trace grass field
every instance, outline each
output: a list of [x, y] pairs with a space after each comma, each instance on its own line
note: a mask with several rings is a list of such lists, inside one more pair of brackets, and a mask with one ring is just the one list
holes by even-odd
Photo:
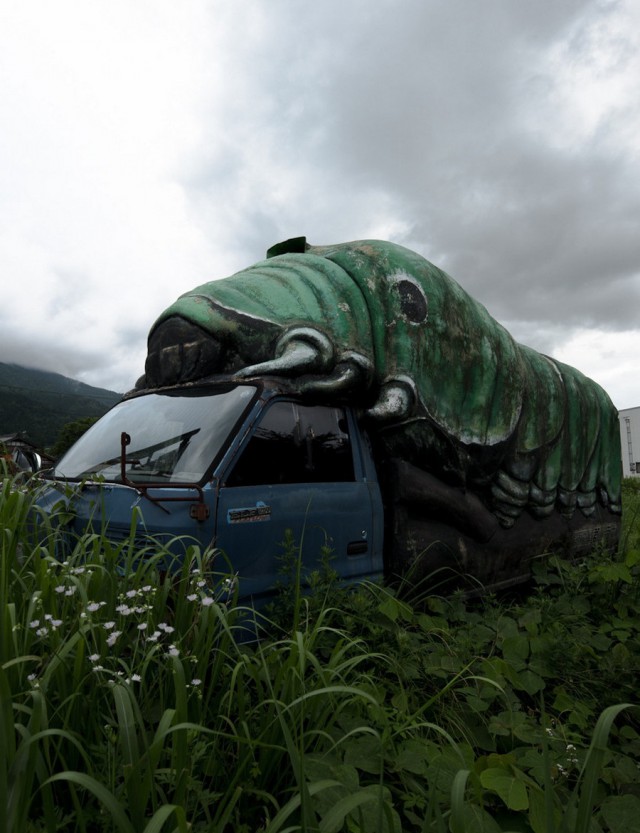
[[56, 559], [56, 531], [41, 546], [30, 545], [26, 523], [32, 494], [4, 478], [0, 496], [0, 830], [15, 833], [206, 831], [244, 833], [431, 831], [500, 831], [633, 833], [640, 830], [640, 737], [636, 705], [640, 664], [640, 492], [629, 482], [624, 488], [625, 530], [617, 561], [597, 553], [576, 565], [554, 558], [539, 565], [531, 593], [523, 598], [469, 600], [431, 596], [413, 608], [383, 587], [367, 585], [349, 593], [338, 589], [328, 568], [315, 575], [316, 593], [302, 599], [294, 586], [282, 596], [269, 639], [247, 645], [233, 638], [247, 612], [225, 608], [207, 575], [207, 557], [193, 550], [193, 564], [174, 583], [163, 581], [151, 552], [142, 559], [130, 541], [116, 548], [98, 536], [86, 535], [64, 563]]

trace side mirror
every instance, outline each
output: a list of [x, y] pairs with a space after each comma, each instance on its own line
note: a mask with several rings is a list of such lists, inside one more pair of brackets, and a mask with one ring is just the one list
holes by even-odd
[[42, 460], [41, 455], [34, 451], [24, 451], [22, 452], [32, 472], [36, 472], [41, 470], [42, 466]]

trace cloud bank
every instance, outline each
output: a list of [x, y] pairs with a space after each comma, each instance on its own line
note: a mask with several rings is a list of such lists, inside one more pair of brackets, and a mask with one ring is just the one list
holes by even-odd
[[631, 0], [566, 0], [462, 2], [328, 0], [308, 7], [286, 0], [266, 4], [257, 0], [102, 2], [25, 0], [6, 4], [0, 23], [0, 101], [6, 126], [0, 134], [0, 261], [4, 289], [0, 315], [0, 359], [52, 369], [104, 387], [125, 391], [142, 371], [149, 325], [178, 294], [206, 280], [223, 277], [262, 258], [270, 244], [301, 233], [317, 244], [368, 238], [389, 239], [416, 250], [451, 274], [521, 341], [574, 364], [605, 386], [620, 409], [640, 403], [635, 381], [640, 335], [640, 56], [640, 8]]

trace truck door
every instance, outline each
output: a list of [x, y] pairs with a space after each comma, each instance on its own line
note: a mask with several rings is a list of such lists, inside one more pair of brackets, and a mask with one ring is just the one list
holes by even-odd
[[283, 546], [286, 531], [291, 530], [301, 553], [303, 574], [319, 566], [322, 546], [326, 544], [332, 549], [332, 565], [342, 578], [354, 580], [376, 573], [373, 528], [373, 512], [370, 486], [363, 474], [357, 440], [351, 439], [356, 426], [343, 408], [308, 406], [279, 399], [268, 406], [221, 480], [217, 512], [216, 545], [225, 554], [231, 568], [238, 576], [240, 599], [252, 599], [254, 606], [267, 600], [275, 583], [281, 579]]

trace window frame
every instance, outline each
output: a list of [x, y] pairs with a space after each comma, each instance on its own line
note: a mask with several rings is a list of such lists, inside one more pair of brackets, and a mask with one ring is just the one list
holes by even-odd
[[[359, 482], [362, 478], [360, 461], [355, 440], [356, 424], [348, 406], [337, 404], [328, 405], [316, 403], [308, 403], [295, 399], [278, 397], [267, 402], [257, 417], [227, 468], [220, 484], [226, 488], [236, 488], [287, 485], [286, 486], [306, 485], [319, 486], [328, 483], [342, 483]], [[300, 411], [322, 411], [335, 413], [334, 424], [346, 442], [345, 454], [349, 456], [343, 467], [348, 466], [348, 476], [282, 479], [271, 477], [257, 478], [238, 482], [235, 477], [246, 456], [252, 441], [254, 441], [263, 421], [271, 410], [283, 405], [289, 405], [295, 418], [292, 425], [302, 426], [304, 430], [305, 423], [313, 428], [312, 419], [300, 419]], [[260, 466], [257, 461], [253, 466], [259, 470]], [[339, 426], [344, 419], [344, 427]]]

